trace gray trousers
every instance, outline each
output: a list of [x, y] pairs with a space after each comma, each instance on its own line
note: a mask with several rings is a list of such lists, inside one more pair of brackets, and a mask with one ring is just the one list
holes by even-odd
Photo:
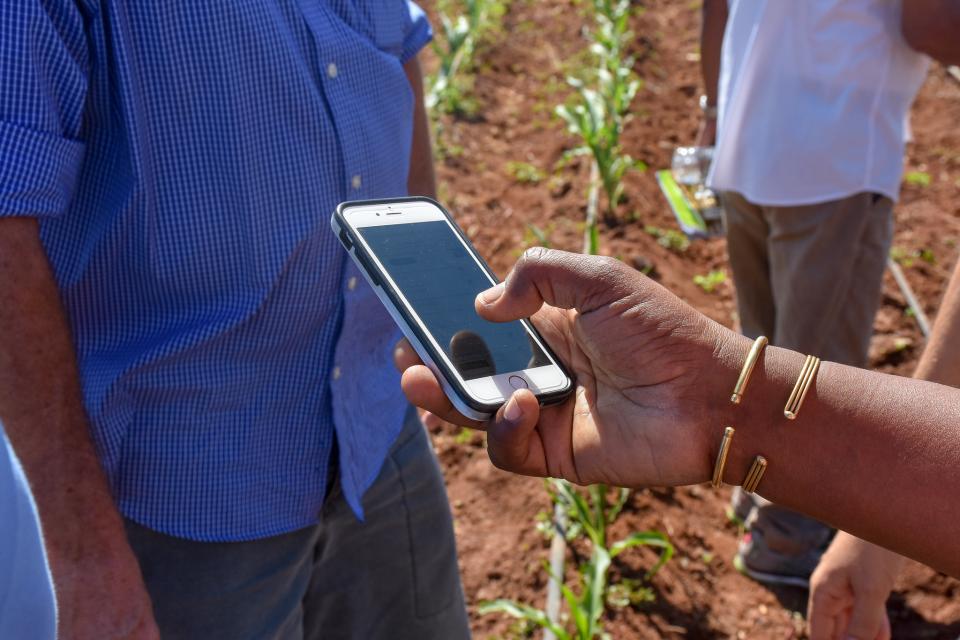
[[203, 543], [166, 536], [127, 520], [127, 536], [140, 563], [164, 640], [375, 640], [379, 639], [454, 640], [469, 638], [470, 634], [458, 569], [452, 522], [443, 479], [426, 433], [412, 409], [402, 432], [390, 452], [375, 485], [364, 495], [365, 523], [358, 522], [336, 486], [328, 498], [319, 525], [263, 540], [232, 543]]
[[[843, 199], [814, 205], [791, 207], [768, 207], [751, 204], [739, 193], [726, 192], [721, 195], [724, 207], [729, 256], [737, 293], [737, 302], [742, 332], [749, 337], [766, 335], [772, 344], [840, 363], [861, 367], [866, 365], [875, 316], [881, 300], [882, 280], [893, 236], [893, 206], [890, 199], [878, 194], [860, 193]], [[787, 555], [798, 554], [827, 544], [832, 531], [825, 525], [758, 498], [749, 525], [763, 532], [763, 539], [773, 550]]]

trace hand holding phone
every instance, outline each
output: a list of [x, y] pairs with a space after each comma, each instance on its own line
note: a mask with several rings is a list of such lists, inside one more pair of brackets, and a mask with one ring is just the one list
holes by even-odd
[[529, 388], [543, 405], [562, 401], [573, 387], [570, 377], [530, 323], [524, 320], [496, 324], [480, 317], [474, 309], [475, 296], [498, 281], [447, 212], [438, 203], [426, 198], [407, 198], [388, 201], [362, 201], [341, 203], [332, 219], [334, 230], [422, 360], [438, 377], [448, 398], [464, 415], [476, 420], [487, 420], [517, 388]]

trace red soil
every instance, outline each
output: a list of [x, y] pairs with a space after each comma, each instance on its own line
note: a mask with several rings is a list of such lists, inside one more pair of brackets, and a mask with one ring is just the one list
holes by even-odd
[[[582, 36], [584, 2], [512, 0], [500, 31], [479, 53], [475, 89], [480, 115], [470, 120], [443, 116], [445, 146], [452, 151], [439, 164], [440, 196], [496, 271], [504, 274], [523, 249], [536, 242], [526, 225], [537, 225], [555, 248], [581, 250], [587, 176], [586, 162], [555, 170], [561, 155], [575, 144], [551, 112], [567, 96], [563, 77], [576, 67], [586, 43]], [[699, 69], [697, 63], [699, 16], [697, 4], [646, 0], [634, 19], [636, 71], [644, 82], [625, 134], [626, 151], [652, 168], [628, 177], [623, 215], [634, 220], [602, 229], [601, 251], [635, 264], [652, 265], [655, 278], [707, 315], [731, 327], [736, 320], [732, 284], [727, 282], [710, 295], [692, 283], [693, 276], [727, 266], [723, 239], [693, 244], [685, 253], [670, 252], [644, 231], [644, 225], [673, 228], [673, 218], [658, 189], [651, 169], [668, 167], [673, 147], [692, 142], [698, 122]], [[677, 547], [677, 555], [652, 581], [654, 602], [611, 611], [605, 622], [613, 638], [803, 638], [803, 592], [773, 592], [739, 575], [731, 565], [738, 532], [722, 515], [729, 493], [695, 488], [636, 490], [616, 525], [614, 536], [651, 529], [666, 532]], [[521, 637], [512, 621], [500, 616], [477, 616], [478, 602], [505, 596], [543, 607], [548, 541], [533, 528], [537, 515], [552, 508], [541, 481], [499, 472], [488, 462], [479, 433], [466, 439], [451, 425], [434, 432], [435, 445], [445, 472], [456, 524], [463, 579], [476, 638]], [[915, 140], [908, 152], [907, 171], [924, 171], [932, 178], [930, 186], [906, 185], [897, 207], [896, 246], [904, 256], [929, 249], [934, 260], [913, 259], [904, 269], [931, 319], [956, 259], [960, 225], [960, 85], [936, 64], [916, 103], [913, 118]], [[916, 564], [905, 573], [889, 605], [895, 638], [958, 638], [960, 629], [960, 583]], [[889, 275], [870, 353], [873, 367], [907, 376], [915, 365], [924, 341]], [[627, 553], [613, 575], [638, 578], [654, 559], [652, 550]], [[539, 183], [521, 184], [506, 169], [511, 160], [533, 164], [545, 176]]]

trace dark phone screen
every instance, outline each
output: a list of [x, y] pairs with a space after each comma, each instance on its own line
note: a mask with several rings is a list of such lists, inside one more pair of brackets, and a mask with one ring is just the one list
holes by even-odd
[[445, 221], [423, 222], [358, 228], [360, 233], [418, 315], [464, 379], [468, 380], [552, 364], [545, 353], [533, 340], [520, 322], [493, 323], [480, 318], [475, 311], [474, 301], [477, 294], [491, 286], [490, 281]]

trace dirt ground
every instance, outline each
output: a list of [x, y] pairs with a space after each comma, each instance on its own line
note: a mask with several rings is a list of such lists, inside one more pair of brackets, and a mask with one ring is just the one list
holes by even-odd
[[[481, 109], [474, 119], [442, 117], [445, 155], [439, 164], [440, 196], [496, 271], [503, 275], [525, 247], [540, 243], [528, 225], [542, 229], [551, 247], [581, 250], [588, 166], [584, 163], [557, 168], [561, 155], [574, 144], [552, 112], [567, 94], [563, 78], [583, 60], [583, 4], [574, 0], [512, 0], [499, 30], [479, 52], [475, 91]], [[691, 143], [698, 125], [698, 3], [644, 0], [633, 19], [635, 70], [643, 82], [625, 136], [626, 151], [651, 169], [628, 176], [622, 223], [602, 229], [601, 252], [652, 269], [653, 277], [711, 317], [733, 328], [736, 321], [732, 285], [727, 281], [708, 294], [693, 283], [694, 276], [727, 266], [723, 239], [696, 243], [682, 253], [660, 246], [643, 226], [674, 227], [673, 218], [656, 185], [652, 170], [667, 167], [674, 146]], [[613, 638], [803, 638], [804, 592], [772, 592], [739, 575], [730, 565], [739, 532], [723, 518], [728, 492], [693, 487], [635, 491], [613, 533], [650, 530], [665, 531], [677, 547], [677, 555], [651, 582], [655, 601], [612, 611], [604, 622]], [[534, 527], [537, 517], [551, 509], [542, 481], [511, 476], [490, 466], [480, 437], [447, 425], [433, 434], [453, 505], [463, 578], [475, 636], [480, 639], [524, 637], [517, 624], [501, 616], [478, 616], [476, 606], [483, 600], [506, 597], [543, 607], [546, 575], [542, 567], [550, 544]], [[960, 84], [935, 64], [913, 110], [913, 132], [906, 169], [930, 176], [929, 185], [906, 183], [897, 210], [895, 252], [931, 320], [958, 253], [960, 216]], [[889, 605], [895, 638], [957, 638], [960, 633], [960, 583], [915, 564], [904, 574]], [[923, 347], [923, 338], [889, 274], [871, 348], [872, 367], [909, 376]], [[638, 578], [654, 559], [652, 550], [625, 554], [613, 575]], [[539, 181], [518, 181], [510, 162], [530, 163], [541, 175]]]

